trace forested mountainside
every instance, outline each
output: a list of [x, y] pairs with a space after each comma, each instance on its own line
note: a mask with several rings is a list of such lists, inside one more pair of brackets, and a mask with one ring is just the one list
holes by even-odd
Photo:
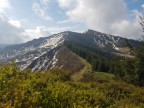
[[83, 45], [72, 42], [65, 42], [64, 44], [72, 51], [84, 59], [89, 63], [91, 64], [92, 68], [92, 70], [90, 71], [97, 72], [104, 72], [111, 73], [115, 75], [116, 79], [119, 79], [124, 81], [130, 83], [141, 86], [144, 86], [144, 80], [143, 61], [144, 61], [143, 57], [144, 53], [143, 51], [144, 47], [142, 43], [139, 47], [132, 50], [135, 53], [133, 57], [128, 57], [120, 56], [114, 53], [105, 51], [100, 49], [88, 47], [83, 46]]

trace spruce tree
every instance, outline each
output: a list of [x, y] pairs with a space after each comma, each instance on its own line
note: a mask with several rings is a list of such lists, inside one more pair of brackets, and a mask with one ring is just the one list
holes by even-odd
[[143, 34], [142, 38], [143, 38], [140, 46], [137, 48], [136, 53], [136, 65], [135, 63], [136, 69], [135, 70], [137, 74], [138, 79], [138, 83], [140, 86], [144, 86], [144, 17], [140, 15], [139, 17], [140, 19], [140, 24], [142, 28], [143, 32]]

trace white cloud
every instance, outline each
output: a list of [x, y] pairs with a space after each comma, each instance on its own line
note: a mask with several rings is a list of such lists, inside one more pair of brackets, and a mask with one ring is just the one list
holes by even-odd
[[14, 19], [10, 19], [5, 16], [1, 14], [0, 17], [0, 44], [14, 44], [26, 42], [33, 39], [41, 37], [49, 36], [50, 35], [49, 31], [46, 27], [42, 26], [37, 26], [36, 28], [32, 29], [27, 29], [25, 30], [21, 24], [21, 21]]
[[140, 26], [137, 21], [129, 22], [131, 21], [126, 20], [122, 20], [122, 21], [114, 23], [113, 25], [112, 23], [111, 29], [113, 30], [113, 34], [117, 35], [121, 35], [125, 37], [128, 36], [128, 38], [139, 39], [141, 35], [140, 29], [141, 30]]
[[0, 0], [0, 8], [8, 8], [10, 6], [8, 0]]
[[14, 19], [10, 19], [7, 17], [5, 16], [8, 16], [6, 12], [6, 9], [10, 9], [12, 8], [9, 2], [9, 0], [0, 0], [0, 44], [13, 44], [20, 43], [24, 42], [24, 37], [26, 37], [21, 35], [24, 31], [24, 30], [21, 26], [21, 25], [20, 21]]
[[5, 13], [4, 9], [9, 8], [11, 7], [8, 0], [0, 0], [0, 13]]
[[24, 40], [26, 41], [30, 40], [41, 37], [45, 37], [51, 35], [51, 34], [47, 28], [43, 26], [37, 26], [37, 27], [33, 29], [28, 29], [24, 31], [26, 32], [22, 33], [25, 37], [26, 36], [28, 37]]
[[26, 37], [24, 40], [27, 41], [41, 37], [46, 37], [51, 35], [54, 34], [66, 31], [72, 31], [70, 30], [77, 32], [82, 32], [78, 30], [77, 26], [68, 26], [54, 27], [49, 27], [41, 26], [37, 26], [36, 28], [24, 30], [26, 31], [21, 34]]
[[61, 32], [68, 31], [72, 30], [72, 27], [54, 27], [52, 28], [48, 28], [49, 31], [53, 34], [60, 33]]
[[129, 19], [130, 15], [128, 15], [129, 13], [129, 11], [126, 4], [124, 0], [75, 0], [75, 7], [71, 8], [72, 3], [71, 1], [73, 0], [58, 0], [59, 5], [63, 8], [66, 7], [66, 14], [69, 18], [70, 20], [80, 22], [86, 23], [87, 27], [99, 31], [112, 34], [118, 34], [118, 35], [130, 38], [136, 38], [138, 37], [134, 37], [139, 35], [139, 27], [137, 23], [136, 19], [132, 20]]
[[47, 5], [52, 1], [50, 0], [40, 0], [41, 4], [46, 5]]
[[77, 1], [75, 0], [58, 0], [59, 6], [65, 9], [66, 8], [70, 8], [68, 9], [73, 8], [74, 8], [77, 3]]
[[25, 30], [26, 31], [22, 34], [25, 36], [29, 36], [27, 37], [27, 41], [30, 40], [41, 37], [46, 37], [51, 35], [52, 34], [60, 33], [60, 32], [72, 30], [71, 29], [75, 27], [49, 27], [49, 28], [42, 26], [37, 26], [37, 27], [33, 29], [29, 29]]
[[1, 23], [3, 21], [5, 21], [5, 16], [4, 18], [3, 14], [0, 14], [0, 19]]
[[21, 22], [17, 20], [12, 19], [11, 18], [8, 22], [12, 25], [19, 28], [21, 27]]
[[9, 21], [8, 18], [4, 17], [6, 16], [1, 15], [0, 20], [0, 43], [3, 44], [7, 44], [5, 43], [10, 44], [12, 44], [24, 42], [24, 36], [23, 36], [20, 34], [24, 32], [24, 29], [23, 28], [19, 28], [15, 26], [14, 27], [11, 23], [7, 22]]
[[144, 4], [142, 4], [141, 7], [144, 8]]
[[66, 20], [62, 20], [57, 22], [57, 24], [62, 24], [71, 23], [72, 21], [68, 19]]
[[140, 39], [142, 35], [142, 29], [139, 22], [140, 22], [139, 19], [140, 21], [139, 17], [140, 13], [142, 15], [141, 13], [136, 10], [133, 10], [135, 11], [131, 11], [133, 12], [133, 16], [135, 16], [135, 20], [131, 20], [131, 21], [126, 19], [124, 20], [125, 19], [118, 21], [120, 22], [116, 22], [112, 24], [111, 29], [112, 29], [114, 34], [120, 35], [121, 33], [121, 35], [126, 37], [127, 36], [130, 38], [136, 39]]
[[36, 3], [34, 3], [32, 7], [32, 8], [35, 13], [36, 14], [45, 20], [52, 21], [50, 20], [54, 20], [48, 15], [47, 14], [45, 10], [44, 10], [40, 4]]

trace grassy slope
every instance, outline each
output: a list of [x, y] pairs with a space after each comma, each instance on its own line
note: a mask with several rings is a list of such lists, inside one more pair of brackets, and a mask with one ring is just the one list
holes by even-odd
[[119, 48], [118, 53], [114, 53], [114, 54], [124, 57], [129, 58], [133, 58], [135, 57], [131, 54], [130, 53], [130, 49], [127, 47], [122, 47], [124, 48]]
[[114, 75], [109, 73], [101, 72], [95, 72], [94, 74], [94, 78], [97, 80], [112, 80], [114, 77]]
[[73, 75], [72, 77], [73, 81], [80, 81], [80, 79], [82, 79], [84, 74], [88, 72], [91, 72], [91, 65], [84, 59], [79, 57], [81, 60], [85, 65], [83, 69], [79, 72]]
[[77, 73], [72, 76], [73, 81], [81, 81], [79, 80], [83, 79], [84, 75], [87, 74], [91, 74], [94, 80], [104, 80], [102, 81], [112, 80], [114, 77], [114, 75], [109, 73], [101, 72], [94, 72], [92, 73], [91, 65], [84, 59], [82, 58], [80, 58], [85, 65], [83, 69], [79, 72]]
[[134, 56], [129, 54], [125, 54], [115, 53], [114, 54], [127, 58], [134, 58]]
[[51, 70], [45, 73], [39, 73], [23, 72], [19, 71], [16, 67], [6, 65], [4, 66], [0, 66], [0, 108], [144, 108], [144, 88], [137, 87], [133, 85], [127, 84], [123, 82], [119, 81], [114, 81], [100, 82], [102, 83], [96, 82], [73, 82], [70, 77], [68, 72], [64, 70], [56, 69]]
[[62, 68], [66, 70], [68, 70], [74, 74], [80, 71], [84, 66], [83, 62], [81, 61], [79, 57], [67, 48], [64, 46], [60, 46], [60, 51], [59, 49], [58, 53], [56, 57], [58, 60], [56, 64], [56, 67], [58, 67]]

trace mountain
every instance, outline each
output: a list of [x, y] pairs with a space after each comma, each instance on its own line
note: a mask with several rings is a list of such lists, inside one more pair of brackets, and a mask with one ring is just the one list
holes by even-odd
[[11, 45], [7, 44], [0, 44], [0, 50], [1, 50], [6, 47]]
[[[63, 68], [71, 71], [72, 72], [76, 72], [80, 70], [84, 67], [84, 63], [81, 60], [79, 56], [75, 54], [66, 47], [64, 43], [66, 42], [69, 43], [71, 42], [77, 44], [83, 45], [84, 47], [89, 49], [89, 48], [93, 49], [93, 48], [108, 52], [119, 53], [126, 53], [122, 50], [126, 48], [125, 45], [125, 38], [124, 38], [103, 33], [92, 30], [88, 30], [83, 33], [79, 33], [68, 31], [52, 35], [48, 37], [44, 37], [20, 44], [8, 46], [0, 50], [0, 64], [7, 63], [11, 63], [12, 61], [16, 61], [21, 70], [30, 69], [34, 72], [37, 71], [42, 71], [47, 70], [52, 68], [55, 67]], [[129, 42], [133, 47], [137, 47], [140, 43], [139, 41], [128, 39]]]

